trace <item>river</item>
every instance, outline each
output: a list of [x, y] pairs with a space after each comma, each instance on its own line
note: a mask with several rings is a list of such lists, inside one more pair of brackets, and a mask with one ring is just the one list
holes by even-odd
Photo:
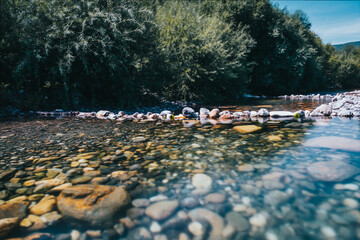
[[[262, 128], [258, 131], [244, 135], [234, 130], [232, 125], [208, 125], [185, 128], [179, 121], [165, 124], [145, 123], [124, 123], [93, 119], [78, 119], [74, 118], [17, 120], [0, 122], [0, 207], [10, 202], [22, 201], [28, 204], [25, 217], [7, 237], [24, 237], [40, 232], [43, 238], [70, 239], [278, 239], [360, 239], [360, 213], [359, 209], [360, 195], [360, 147], [360, 120], [355, 118], [324, 117], [315, 119], [292, 119], [285, 121], [270, 120], [262, 123], [247, 121], [240, 122], [236, 125], [256, 125]], [[55, 200], [63, 188], [81, 184], [97, 184], [113, 186], [124, 186], [131, 199], [129, 204], [115, 215], [110, 214], [106, 223], [94, 224], [75, 221], [63, 214]], [[257, 99], [238, 105], [221, 106], [220, 109], [233, 111], [266, 108], [270, 110], [313, 110], [324, 101], [277, 99]], [[43, 197], [50, 199], [47, 206]]]

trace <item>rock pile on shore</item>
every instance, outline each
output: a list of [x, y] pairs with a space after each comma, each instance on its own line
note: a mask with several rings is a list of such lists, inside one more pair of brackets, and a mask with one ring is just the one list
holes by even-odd
[[[323, 117], [333, 116], [346, 117], [360, 116], [360, 91], [355, 91], [347, 93], [339, 94], [332, 98], [330, 104], [323, 104], [313, 111], [305, 110], [299, 110], [294, 112], [286, 111], [269, 111], [264, 108], [257, 111], [245, 111], [239, 112], [221, 111], [218, 109], [214, 109], [210, 110], [205, 108], [200, 108], [199, 112], [195, 112], [195, 110], [189, 107], [183, 108], [182, 113], [175, 116], [170, 110], [165, 110], [159, 113], [154, 113], [150, 112], [146, 113], [140, 113], [126, 114], [122, 111], [120, 111], [116, 114], [112, 112], [104, 110], [89, 113], [81, 112], [76, 115], [79, 118], [94, 118], [121, 121], [150, 122], [157, 121], [167, 122], [174, 121], [184, 121], [184, 126], [192, 126], [195, 122], [187, 120], [198, 120], [203, 125], [210, 124], [214, 125], [219, 124], [231, 124], [237, 121], [258, 121], [261, 123], [268, 120], [296, 118]], [[331, 95], [306, 95], [291, 95], [290, 98], [307, 99], [313, 99], [324, 98], [328, 99], [332, 97]]]

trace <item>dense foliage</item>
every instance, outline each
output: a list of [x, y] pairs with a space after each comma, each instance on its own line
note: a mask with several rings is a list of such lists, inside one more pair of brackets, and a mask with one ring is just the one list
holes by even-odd
[[0, 24], [0, 107], [11, 105], [27, 109], [60, 107], [69, 108], [136, 105], [163, 98], [173, 100], [197, 100], [208, 102], [237, 99], [245, 93], [272, 95], [291, 93], [303, 93], [328, 88], [351, 88], [360, 87], [360, 48], [348, 47], [339, 52], [329, 45], [323, 45], [321, 41], [310, 29], [311, 24], [302, 12], [291, 14], [274, 6], [267, 0], [222, 1], [212, 0], [163, 1], [149, 0], [81, 0], [77, 1], [37, 0], [1, 0], [0, 13], [2, 17]]

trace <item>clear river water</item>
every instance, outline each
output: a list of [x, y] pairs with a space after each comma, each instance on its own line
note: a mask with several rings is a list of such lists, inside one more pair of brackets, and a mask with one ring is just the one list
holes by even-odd
[[[179, 122], [163, 124], [147, 123], [122, 123], [103, 120], [66, 118], [62, 119], [37, 119], [0, 122], [0, 206], [13, 199], [25, 201], [34, 207], [46, 194], [56, 196], [60, 193], [51, 187], [39, 189], [39, 182], [45, 180], [60, 179], [62, 184], [88, 184], [92, 183], [115, 186], [125, 186], [131, 197], [131, 203], [113, 219], [109, 219], [111, 227], [93, 226], [72, 222], [58, 210], [56, 204], [51, 207], [52, 221], [41, 213], [27, 212], [26, 217], [8, 237], [23, 237], [36, 233], [46, 233], [45, 237], [60, 239], [266, 239], [360, 239], [360, 175], [357, 171], [360, 167], [360, 119], [327, 117], [314, 119], [290, 119], [286, 121], [271, 120], [260, 123], [256, 121], [240, 121], [238, 125], [257, 125], [261, 127], [261, 131], [245, 134], [239, 133], [233, 129], [233, 125], [209, 125], [186, 128]], [[314, 110], [321, 102], [308, 100], [256, 99], [240, 105], [222, 106], [221, 110], [239, 111], [266, 108], [270, 110]], [[165, 214], [162, 209], [151, 209], [156, 212], [151, 214], [148, 208], [158, 202], [163, 201], [177, 203]], [[12, 174], [1, 174], [10, 169]]]

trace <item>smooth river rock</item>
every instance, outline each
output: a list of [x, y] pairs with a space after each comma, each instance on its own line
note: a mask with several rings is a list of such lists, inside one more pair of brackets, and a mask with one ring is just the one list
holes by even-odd
[[1, 239], [5, 237], [10, 231], [18, 225], [19, 221], [25, 217], [28, 203], [24, 202], [18, 201], [16, 202], [9, 203], [2, 205], [0, 205], [0, 237]]
[[244, 134], [256, 132], [262, 129], [261, 128], [261, 127], [254, 125], [246, 125], [242, 126], [235, 126], [233, 129], [240, 133]]
[[360, 173], [360, 169], [359, 169], [354, 166], [344, 162], [338, 161], [320, 161], [322, 162], [317, 162], [310, 165], [307, 168], [308, 173], [315, 179], [317, 180], [331, 182], [343, 181], [356, 175]]
[[30, 208], [30, 212], [35, 215], [43, 215], [43, 214], [51, 212], [55, 207], [56, 205], [56, 199], [54, 196], [50, 195], [49, 196], [45, 196], [40, 202]]
[[189, 212], [189, 214], [188, 214], [192, 221], [204, 221], [208, 222], [211, 226], [211, 230], [210, 234], [209, 239], [222, 239], [222, 231], [224, 227], [224, 221], [222, 217], [215, 213], [209, 210], [202, 208], [198, 208]]
[[270, 117], [276, 118], [289, 117], [293, 117], [294, 115], [294, 113], [287, 111], [271, 111], [270, 113]]
[[192, 178], [192, 184], [196, 189], [204, 192], [208, 192], [211, 189], [212, 185], [212, 178], [205, 174], [197, 173], [199, 174], [195, 174]]
[[340, 150], [349, 151], [360, 152], [360, 140], [353, 139], [341, 137], [333, 136], [323, 136], [325, 137], [320, 137], [314, 138], [307, 140], [304, 144], [304, 146], [308, 147], [325, 148], [336, 149]]
[[250, 226], [249, 222], [240, 214], [236, 212], [233, 211], [226, 214], [226, 218], [227, 222], [233, 226], [236, 230], [241, 232], [247, 230]]
[[127, 192], [123, 187], [118, 187], [102, 185], [77, 185], [63, 190], [57, 198], [57, 206], [61, 213], [66, 217], [72, 218], [89, 224], [96, 227], [107, 227], [112, 225], [112, 221], [117, 212], [118, 212], [125, 206], [129, 204], [130, 200], [129, 194]]
[[1, 239], [5, 237], [12, 229], [16, 227], [19, 221], [19, 218], [17, 217], [13, 218], [8, 218], [0, 219], [0, 237]]
[[160, 201], [153, 204], [146, 208], [145, 213], [148, 216], [155, 220], [162, 220], [167, 218], [171, 215], [172, 215], [174, 211], [178, 208], [179, 204], [180, 203], [176, 200], [169, 201], [167, 200], [165, 201]]

